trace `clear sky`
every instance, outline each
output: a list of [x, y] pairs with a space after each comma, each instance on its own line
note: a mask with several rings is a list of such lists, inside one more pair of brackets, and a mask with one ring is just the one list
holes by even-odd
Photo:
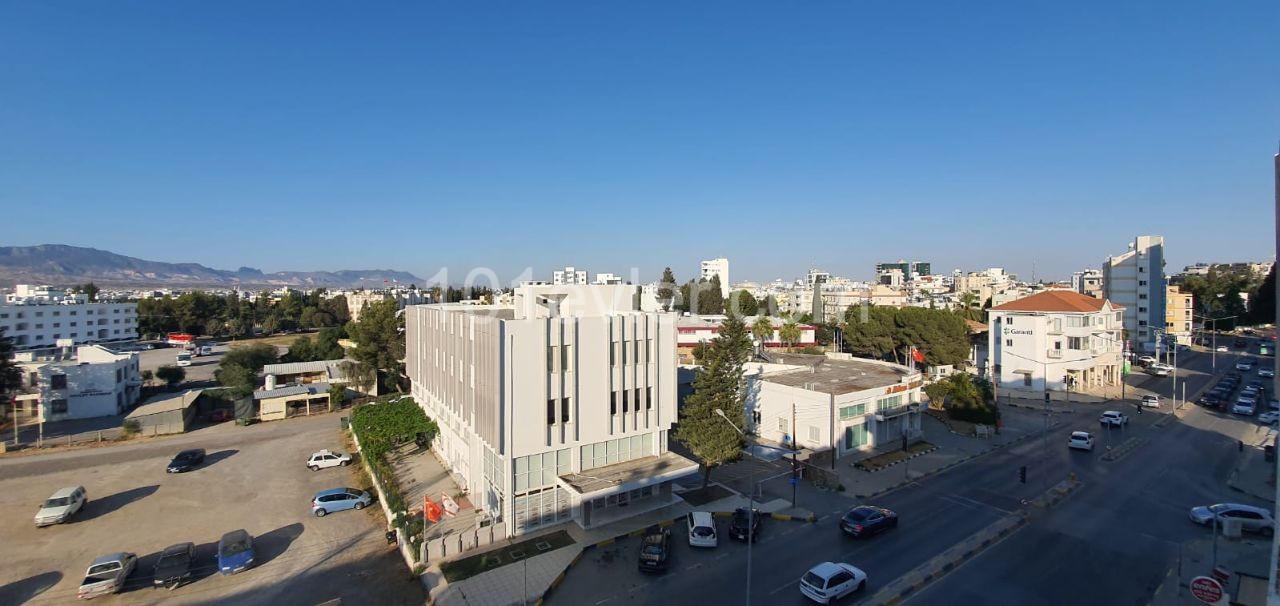
[[1023, 276], [1058, 278], [1122, 252], [1135, 234], [1164, 234], [1170, 271], [1196, 261], [1273, 259], [1272, 161], [1280, 131], [1280, 7], [1274, 0], [1080, 2], [1012, 1], [614, 2], [110, 2], [27, 0], [0, 4], [0, 245], [66, 243], [162, 261], [281, 270], [396, 268], [428, 278], [445, 266], [456, 283], [473, 267], [490, 267], [505, 281], [528, 266], [542, 279], [564, 264], [654, 279], [667, 264], [681, 281], [695, 274], [699, 259], [728, 256], [733, 280], [800, 276], [809, 266], [868, 279], [877, 260], [931, 260], [936, 271], [1003, 266]]

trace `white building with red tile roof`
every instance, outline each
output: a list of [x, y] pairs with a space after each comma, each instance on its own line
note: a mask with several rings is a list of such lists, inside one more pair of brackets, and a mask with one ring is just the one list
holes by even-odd
[[1123, 356], [1122, 334], [1124, 319], [1123, 308], [1108, 301], [1066, 290], [1050, 290], [993, 307], [989, 311], [989, 356], [992, 376], [999, 390], [1038, 392], [1074, 390], [1119, 385]]

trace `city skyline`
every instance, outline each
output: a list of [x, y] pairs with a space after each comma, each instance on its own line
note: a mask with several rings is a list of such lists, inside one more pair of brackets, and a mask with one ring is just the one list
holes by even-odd
[[[782, 7], [764, 3], [727, 3], [697, 14], [678, 7], [548, 5], [535, 7], [411, 6], [360, 16], [304, 5], [223, 5], [198, 15], [179, 7], [24, 4], [9, 7], [0, 25], [0, 49], [21, 60], [0, 67], [13, 92], [0, 119], [0, 196], [11, 203], [6, 246], [64, 242], [147, 259], [274, 271], [390, 267], [429, 278], [442, 266], [453, 275], [488, 266], [506, 281], [532, 266], [540, 279], [565, 263], [618, 274], [637, 266], [647, 282], [669, 265], [683, 279], [704, 259], [725, 255], [734, 262], [734, 278], [762, 281], [799, 276], [810, 267], [865, 280], [874, 262], [926, 259], [940, 272], [1001, 266], [1016, 274], [1062, 280], [1117, 253], [1138, 234], [1164, 235], [1171, 269], [1201, 261], [1270, 260], [1271, 174], [1280, 84], [1258, 76], [1280, 71], [1271, 43], [1280, 19], [1263, 1], [1224, 10], [1192, 3], [1173, 12], [1163, 3], [1058, 7], [942, 6], [924, 16], [893, 6]], [[1240, 218], [1204, 230], [1206, 215]]]

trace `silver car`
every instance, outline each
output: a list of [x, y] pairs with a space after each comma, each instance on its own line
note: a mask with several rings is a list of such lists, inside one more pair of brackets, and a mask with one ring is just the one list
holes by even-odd
[[87, 599], [120, 591], [128, 577], [136, 569], [137, 559], [136, 554], [125, 552], [118, 552], [98, 557], [91, 563], [79, 588], [78, 598]]
[[73, 515], [82, 509], [87, 502], [87, 491], [81, 486], [59, 489], [44, 502], [34, 518], [35, 525], [40, 527], [63, 523]]
[[1189, 516], [1192, 521], [1200, 525], [1209, 526], [1213, 525], [1215, 516], [1220, 526], [1226, 519], [1240, 519], [1242, 529], [1246, 531], [1257, 532], [1265, 536], [1271, 536], [1274, 531], [1274, 521], [1269, 511], [1263, 508], [1235, 503], [1221, 503], [1209, 506], [1199, 506], [1191, 509]]

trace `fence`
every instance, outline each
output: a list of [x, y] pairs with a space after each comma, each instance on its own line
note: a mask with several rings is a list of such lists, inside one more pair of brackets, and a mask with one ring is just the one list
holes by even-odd
[[464, 530], [426, 541], [422, 546], [421, 555], [421, 561], [425, 563], [455, 557], [459, 554], [495, 543], [507, 540], [505, 523], [498, 523], [483, 527]]
[[393, 512], [388, 502], [387, 496], [388, 492], [383, 487], [383, 480], [373, 464], [363, 454], [360, 444], [358, 433], [352, 427], [351, 434], [357, 450], [362, 453], [360, 459], [362, 464], [373, 480], [373, 488], [377, 492], [379, 505], [383, 510], [390, 526], [395, 527], [398, 549], [410, 570], [415, 572], [422, 553], [420, 549], [415, 549], [408, 536], [410, 533], [405, 530], [405, 524], [397, 524], [398, 515], [409, 515], [404, 512]]

